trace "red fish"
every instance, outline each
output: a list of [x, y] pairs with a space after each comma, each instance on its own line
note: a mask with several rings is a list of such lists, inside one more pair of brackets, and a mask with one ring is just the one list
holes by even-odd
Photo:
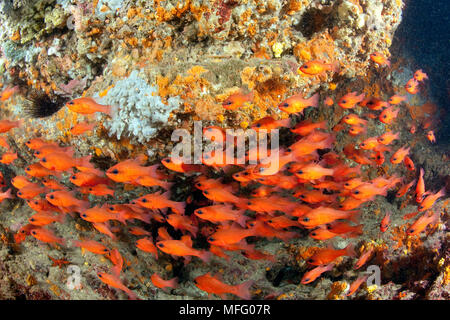
[[310, 258], [306, 261], [310, 264], [316, 266], [328, 264], [332, 262], [336, 259], [341, 256], [348, 256], [352, 257], [356, 255], [352, 244], [348, 244], [346, 248], [339, 250], [337, 250], [329, 248], [325, 248], [321, 249]]
[[326, 73], [326, 71], [332, 71], [336, 72], [337, 70], [337, 64], [327, 63], [325, 61], [319, 60], [313, 60], [305, 63], [301, 66], [298, 70], [306, 74], [311, 75], [317, 75]]
[[428, 77], [426, 73], [425, 73], [420, 69], [415, 72], [413, 78], [414, 76], [414, 79], [420, 82], [426, 79], [428, 79]]
[[395, 111], [393, 106], [387, 108], [382, 111], [379, 117], [379, 120], [383, 123], [387, 124], [391, 124], [393, 120], [397, 117], [398, 114], [400, 109], [395, 109]]
[[303, 110], [309, 107], [317, 107], [319, 102], [319, 94], [317, 93], [307, 99], [303, 98], [303, 94], [297, 94], [290, 97], [279, 104], [278, 108], [281, 110], [290, 114], [303, 114]]
[[55, 244], [54, 243], [62, 244], [60, 245], [64, 244], [65, 240], [54, 235], [54, 233], [47, 229], [41, 228], [33, 228], [35, 229], [31, 230], [30, 234], [37, 239], [43, 242]]
[[332, 264], [325, 265], [323, 266], [321, 265], [305, 273], [301, 281], [302, 284], [308, 284], [315, 281], [316, 279], [320, 277], [322, 273], [332, 270], [334, 266], [333, 262]]
[[383, 232], [387, 231], [388, 227], [389, 229], [390, 219], [390, 212], [387, 212], [385, 216], [382, 220], [380, 224], [380, 231]]
[[21, 125], [21, 121], [20, 121], [0, 120], [0, 133], [5, 133], [9, 131], [14, 128], [18, 127]]
[[208, 273], [194, 279], [194, 283], [198, 288], [211, 294], [215, 294], [221, 296], [222, 300], [226, 298], [226, 294], [229, 293], [237, 296], [245, 300], [251, 300], [251, 295], [249, 289], [254, 282], [250, 280], [239, 285], [234, 286], [223, 283], [220, 279], [218, 275], [214, 276]]
[[178, 280], [177, 278], [173, 278], [169, 280], [165, 280], [160, 277], [157, 273], [153, 273], [151, 277], [151, 280], [154, 286], [161, 289], [171, 288], [173, 289], [177, 288], [178, 284]]
[[426, 212], [415, 221], [406, 231], [406, 233], [410, 236], [418, 235], [426, 229], [428, 225], [437, 223], [439, 220], [440, 216], [438, 210], [434, 213], [433, 211], [429, 211], [427, 212]]
[[338, 101], [338, 105], [343, 108], [345, 109], [349, 109], [353, 108], [364, 99], [365, 95], [364, 93], [357, 95], [357, 92], [352, 92], [345, 95]]
[[417, 94], [419, 91], [419, 83], [413, 78], [406, 83], [405, 88], [408, 93], [413, 94]]
[[445, 196], [446, 192], [445, 191], [445, 187], [443, 187], [440, 191], [434, 194], [430, 194], [420, 203], [419, 208], [419, 212], [421, 212], [430, 209], [434, 204], [438, 198]]
[[68, 102], [66, 105], [71, 111], [82, 114], [92, 114], [96, 112], [101, 112], [106, 114], [110, 116], [112, 115], [112, 107], [99, 104], [92, 98], [88, 97], [82, 97]]
[[98, 271], [97, 275], [99, 279], [110, 287], [118, 289], [124, 291], [128, 295], [130, 299], [135, 300], [137, 299], [137, 296], [129, 289], [124, 285], [118, 276], [110, 274], [99, 272]]
[[229, 96], [226, 100], [223, 101], [222, 105], [225, 109], [230, 110], [235, 110], [241, 107], [247, 102], [251, 102], [254, 98], [254, 93], [252, 92], [245, 94], [241, 92], [239, 92]]
[[379, 52], [372, 52], [374, 53], [370, 54], [370, 59], [379, 65], [386, 65], [389, 67], [391, 66], [390, 62], [384, 55]]

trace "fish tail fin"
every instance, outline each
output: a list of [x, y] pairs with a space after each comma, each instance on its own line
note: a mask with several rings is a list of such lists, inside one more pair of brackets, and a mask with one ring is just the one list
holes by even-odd
[[178, 278], [174, 278], [170, 280], [169, 279], [168, 284], [174, 289], [178, 287]]
[[355, 223], [358, 223], [360, 218], [361, 214], [360, 212], [356, 210], [357, 211], [350, 211], [350, 213], [349, 220]]
[[311, 107], [317, 107], [319, 102], [319, 93], [317, 93], [315, 94], [308, 99], [308, 105]]
[[347, 253], [347, 255], [351, 257], [355, 257], [356, 256], [356, 252], [354, 248], [354, 244], [352, 243], [351, 243], [347, 245], [345, 249]]
[[251, 298], [250, 287], [253, 285], [254, 281], [252, 280], [250, 280], [236, 286], [236, 295], [241, 298], [245, 300], [250, 300]]
[[212, 256], [212, 253], [208, 251], [202, 251], [204, 252], [200, 253], [199, 258], [206, 263], [210, 263], [209, 262]]
[[173, 184], [172, 182], [162, 181], [161, 180], [160, 186], [166, 190], [170, 190], [172, 188]]
[[246, 227], [246, 223], [249, 218], [249, 217], [242, 214], [236, 221], [236, 222], [244, 228]]
[[172, 207], [173, 211], [178, 214], [184, 214], [185, 212], [186, 203], [184, 202], [174, 202], [173, 206]]
[[285, 127], [290, 128], [291, 126], [291, 119], [289, 118], [285, 118], [287, 119], [280, 120], [279, 123], [281, 127]]
[[11, 188], [10, 188], [5, 192], [3, 193], [5, 197], [3, 198], [8, 199], [12, 199], [13, 197], [11, 193]]

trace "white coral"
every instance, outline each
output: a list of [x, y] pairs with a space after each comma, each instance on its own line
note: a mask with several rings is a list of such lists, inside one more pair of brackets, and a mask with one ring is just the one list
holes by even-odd
[[158, 94], [158, 88], [154, 86], [150, 86], [146, 81], [139, 76], [139, 72], [136, 70], [131, 73], [129, 77], [116, 83], [114, 87], [110, 89], [104, 98], [100, 100], [102, 104], [113, 105], [115, 109], [112, 120], [105, 122], [105, 126], [108, 130], [110, 136], [115, 135], [119, 139], [123, 136], [127, 136], [135, 139], [140, 143], [146, 142], [155, 135], [160, 127], [167, 123], [171, 112], [179, 107], [181, 101], [179, 97], [173, 97], [168, 99], [168, 105], [164, 104]]

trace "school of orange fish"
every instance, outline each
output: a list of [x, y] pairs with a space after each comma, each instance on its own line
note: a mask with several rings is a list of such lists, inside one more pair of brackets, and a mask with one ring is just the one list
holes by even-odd
[[[361, 206], [379, 196], [386, 196], [389, 189], [398, 189], [396, 196], [401, 197], [412, 190], [414, 184], [419, 217], [407, 229], [407, 235], [418, 235], [440, 220], [439, 213], [432, 210], [434, 203], [445, 194], [444, 188], [438, 192], [426, 189], [423, 169], [415, 167], [409, 155], [410, 149], [407, 145], [396, 148], [390, 146], [401, 135], [390, 131], [344, 147], [344, 157], [333, 151], [336, 131], [345, 130], [352, 136], [364, 135], [368, 121], [380, 121], [385, 124], [393, 123], [407, 96], [394, 95], [387, 102], [350, 91], [336, 102], [340, 107], [349, 111], [332, 130], [328, 130], [326, 121], [314, 123], [308, 119], [291, 126], [306, 107], [318, 108], [320, 99], [318, 92], [307, 99], [301, 94], [292, 95], [277, 107], [292, 116], [282, 120], [266, 117], [254, 123], [251, 128], [255, 130], [289, 128], [297, 139], [293, 144], [279, 149], [279, 164], [276, 169], [260, 162], [267, 155], [260, 155], [258, 148], [247, 151], [245, 158], [256, 157], [260, 163], [253, 165], [228, 164], [224, 163], [223, 154], [207, 153], [203, 155], [203, 164], [186, 164], [171, 158], [163, 159], [160, 164], [146, 166], [147, 158], [142, 156], [120, 162], [104, 172], [94, 167], [89, 156], [76, 158], [72, 147], [36, 138], [27, 141], [26, 146], [32, 150], [37, 161], [26, 167], [24, 176], [15, 176], [10, 182], [17, 190], [17, 197], [24, 199], [34, 213], [15, 235], [15, 242], [20, 243], [30, 237], [52, 245], [81, 247], [93, 253], [106, 256], [112, 262], [111, 273], [98, 272], [98, 278], [111, 287], [124, 291], [132, 300], [138, 296], [121, 282], [123, 260], [118, 248], [109, 248], [100, 242], [92, 240], [66, 241], [52, 231], [51, 224], [80, 218], [88, 222], [103, 236], [118, 242], [115, 233], [125, 230], [138, 238], [135, 244], [138, 249], [152, 254], [157, 260], [159, 252], [176, 257], [183, 257], [187, 264], [194, 256], [207, 263], [213, 255], [229, 260], [228, 251], [240, 251], [247, 259], [264, 259], [275, 261], [276, 257], [257, 250], [246, 239], [250, 237], [278, 238], [285, 241], [301, 236], [299, 230], [308, 228], [310, 237], [317, 240], [328, 240], [336, 237], [355, 238], [363, 234], [363, 224], [359, 224]], [[301, 279], [302, 284], [312, 283], [325, 272], [332, 270], [339, 256], [357, 257], [352, 243], [340, 251], [329, 247], [319, 250], [306, 262], [312, 267]], [[195, 285], [201, 290], [224, 297], [229, 293], [244, 299], [251, 299], [252, 280], [236, 285], [225, 284], [218, 276], [208, 273], [194, 279]], [[382, 176], [366, 181], [361, 178], [361, 166], [382, 166], [388, 153], [393, 165], [404, 165], [409, 170], [419, 172], [416, 180], [408, 181], [396, 176]], [[205, 197], [196, 198], [191, 195], [183, 202], [171, 201], [172, 179], [177, 174], [195, 176], [195, 187]], [[123, 204], [110, 204], [116, 184], [129, 184], [148, 188], [149, 193]], [[84, 115], [99, 112], [111, 115], [111, 107], [98, 104], [91, 98], [80, 98], [68, 102], [66, 106], [73, 111]], [[299, 72], [314, 75], [336, 70], [334, 65], [320, 61], [311, 61], [300, 67]], [[223, 103], [224, 109], [235, 110], [253, 100], [253, 94], [242, 92], [229, 97]], [[410, 95], [417, 94], [427, 75], [419, 69], [404, 87]], [[0, 162], [11, 166], [18, 157], [2, 135], [0, 145], [4, 150]], [[226, 140], [225, 129], [211, 126], [204, 129], [204, 136], [216, 142]], [[155, 273], [150, 279], [157, 288], [176, 288], [178, 279], [165, 280]], [[79, 135], [94, 129], [96, 123], [82, 122], [71, 129], [72, 134]], [[21, 121], [0, 120], [0, 133], [4, 134], [14, 128], [22, 125]], [[359, 256], [354, 268], [359, 270], [370, 258], [374, 249], [368, 249]], [[195, 249], [192, 240], [202, 234], [207, 240], [210, 249]], [[155, 240], [145, 226], [154, 222], [168, 224], [158, 229], [158, 235]], [[378, 52], [369, 57], [380, 66], [390, 66], [389, 61]], [[368, 276], [361, 276], [351, 285], [347, 295], [353, 295]], [[84, 195], [90, 195], [105, 199], [103, 205], [92, 206]], [[380, 224], [380, 232], [385, 232], [390, 226], [390, 214], [386, 213]], [[377, 112], [359, 116], [351, 110], [358, 106]], [[183, 234], [180, 239], [173, 239], [166, 228], [177, 229]], [[13, 198], [12, 189], [0, 193], [0, 201]], [[3, 92], [1, 100], [5, 101], [14, 93], [11, 88]], [[70, 175], [70, 185], [61, 183], [62, 174]], [[329, 96], [323, 101], [323, 106], [332, 106], [335, 102]], [[358, 163], [353, 167], [344, 163], [346, 158]], [[434, 132], [426, 134], [431, 143], [435, 142]], [[219, 129], [222, 135], [210, 135], [211, 129]], [[185, 213], [187, 203], [196, 209]], [[6, 187], [6, 181], [0, 176], [2, 189]], [[215, 227], [209, 232], [205, 232], [205, 225]], [[221, 178], [216, 178], [219, 171]]]

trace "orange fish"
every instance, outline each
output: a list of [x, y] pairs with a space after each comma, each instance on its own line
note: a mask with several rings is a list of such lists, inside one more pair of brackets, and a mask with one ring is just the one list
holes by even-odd
[[234, 286], [223, 283], [218, 275], [214, 276], [209, 273], [199, 276], [194, 279], [194, 283], [198, 288], [211, 294], [219, 295], [222, 299], [226, 299], [226, 294], [229, 293], [237, 296], [245, 300], [251, 300], [251, 295], [249, 289], [253, 284], [253, 281], [250, 280], [239, 285]]
[[101, 255], [106, 254], [110, 251], [107, 247], [100, 243], [96, 241], [92, 240], [87, 240], [83, 241], [73, 241], [72, 244], [76, 247], [80, 247], [95, 254], [99, 254]]
[[160, 277], [157, 273], [153, 273], [155, 274], [152, 274], [151, 279], [152, 282], [155, 287], [165, 290], [166, 288], [170, 288], [174, 289], [177, 288], [178, 284], [178, 280], [177, 278], [173, 278], [169, 280], [165, 280]]
[[80, 192], [84, 194], [91, 194], [99, 197], [106, 196], [114, 196], [114, 190], [110, 189], [106, 184], [96, 184], [98, 185], [88, 187], [84, 187], [80, 188]]
[[54, 191], [54, 192], [46, 194], [46, 200], [50, 202], [52, 205], [69, 210], [73, 210], [79, 212], [86, 210], [89, 206], [89, 202], [80, 200], [74, 197], [74, 193], [66, 191]]
[[290, 127], [290, 118], [289, 118], [278, 120], [273, 119], [271, 116], [267, 116], [257, 121], [253, 124], [252, 124], [251, 128], [256, 131], [263, 130], [267, 130], [268, 132], [274, 129], [277, 129], [281, 127]]
[[410, 148], [409, 147], [407, 148], [403, 147], [399, 149], [392, 155], [390, 161], [392, 164], [396, 164], [401, 163], [404, 159], [409, 153], [410, 152]]
[[310, 134], [313, 131], [318, 129], [322, 129], [326, 130], [327, 128], [327, 122], [325, 121], [314, 123], [310, 120], [306, 120], [297, 124], [294, 129], [291, 129], [291, 132], [298, 134], [302, 136], [306, 136]]
[[303, 114], [303, 110], [309, 107], [317, 107], [319, 102], [319, 94], [317, 93], [307, 99], [303, 98], [303, 94], [297, 94], [290, 97], [278, 105], [279, 109], [290, 114]]
[[414, 163], [413, 162], [409, 156], [405, 156], [404, 161], [404, 163], [406, 167], [409, 171], [414, 171], [415, 169]]
[[241, 107], [246, 103], [253, 101], [254, 97], [254, 93], [252, 92], [245, 94], [241, 92], [239, 92], [229, 96], [227, 99], [222, 102], [222, 105], [225, 109], [230, 110], [235, 110]]
[[367, 150], [371, 150], [375, 148], [379, 145], [378, 138], [376, 137], [371, 137], [362, 142], [359, 146], [362, 149]]
[[397, 117], [398, 114], [400, 109], [395, 109], [395, 111], [393, 106], [387, 108], [382, 111], [379, 117], [379, 120], [383, 123], [387, 124], [391, 124], [393, 120]]
[[319, 207], [312, 210], [307, 213], [300, 218], [299, 218], [298, 222], [305, 226], [310, 228], [329, 223], [339, 219], [349, 219], [355, 221], [358, 217], [358, 211], [346, 211], [336, 210], [331, 208], [325, 207]]
[[106, 222], [110, 220], [116, 220], [121, 222], [126, 225], [126, 222], [124, 218], [122, 213], [114, 213], [110, 212], [104, 208], [102, 207], [97, 207], [97, 206], [92, 208], [84, 210], [81, 214], [81, 218], [87, 221], [95, 223], [102, 223]]
[[416, 80], [420, 82], [426, 79], [428, 79], [428, 77], [426, 73], [425, 73], [420, 69], [416, 71], [413, 76], [415, 80]]
[[413, 78], [406, 83], [405, 88], [408, 93], [413, 94], [417, 94], [419, 91], [419, 83]]
[[192, 220], [190, 217], [178, 214], [170, 214], [169, 216], [168, 214], [166, 221], [174, 228], [180, 230], [185, 230], [189, 231], [192, 235], [192, 236], [196, 236], [198, 229], [198, 227], [192, 224]]
[[109, 179], [100, 177], [95, 174], [88, 172], [78, 172], [70, 176], [69, 180], [74, 184], [79, 187], [94, 186], [100, 184], [107, 184], [109, 183]]
[[[367, 99], [359, 104], [362, 106], [365, 106], [370, 109], [373, 110], [382, 110], [380, 109], [389, 107], [389, 103], [379, 99], [375, 98], [369, 98], [371, 99]], [[370, 113], [369, 113], [366, 115], [373, 119], [377, 117]]]
[[156, 246], [160, 250], [168, 254], [178, 256], [195, 256], [199, 258], [205, 262], [208, 263], [211, 257], [211, 253], [207, 251], [199, 250], [192, 248], [192, 241], [189, 236], [183, 236], [181, 240], [165, 240], [157, 242]]
[[445, 196], [446, 192], [445, 191], [445, 187], [443, 187], [440, 191], [434, 194], [430, 194], [420, 203], [418, 211], [421, 212], [430, 209], [434, 204], [438, 198]]
[[353, 136], [355, 136], [366, 132], [367, 128], [363, 126], [355, 125], [356, 126], [351, 126], [349, 129], [349, 134]]
[[8, 150], [10, 149], [10, 145], [9, 145], [7, 140], [6, 137], [1, 136], [0, 139], [0, 146], [7, 149]]
[[135, 183], [135, 180], [141, 177], [150, 176], [157, 179], [163, 176], [158, 172], [159, 165], [147, 166], [142, 166], [145, 162], [145, 156], [139, 156], [134, 159], [129, 159], [121, 162], [113, 166], [106, 171], [106, 175], [112, 180], [116, 182], [129, 183]]
[[11, 194], [11, 189], [9, 189], [5, 192], [0, 193], [0, 203], [4, 201], [6, 199], [11, 199], [14, 197]]
[[151, 253], [156, 257], [154, 258], [158, 259], [158, 252], [156, 247], [153, 242], [149, 237], [144, 237], [146, 238], [142, 238], [136, 241], [136, 247], [145, 252]]
[[28, 219], [29, 223], [30, 223], [37, 226], [44, 226], [50, 224], [54, 222], [58, 222], [62, 223], [64, 219], [64, 215], [53, 215], [53, 213], [45, 212], [41, 212], [33, 215]]
[[342, 235], [349, 235], [349, 237], [351, 237], [363, 234], [363, 226], [362, 224], [354, 226], [350, 225], [348, 222], [340, 220], [336, 220], [336, 221], [326, 225], [327, 230], [331, 232], [341, 236], [342, 238]]
[[20, 121], [0, 120], [0, 133], [5, 133], [9, 131], [14, 128], [18, 127], [21, 125], [21, 121]]
[[53, 153], [60, 152], [65, 153], [71, 156], [73, 156], [73, 149], [70, 147], [66, 148], [62, 148], [58, 146], [54, 145], [44, 145], [36, 150], [33, 155], [39, 159], [43, 158], [47, 155]]
[[346, 296], [350, 296], [354, 294], [359, 288], [367, 279], [369, 276], [370, 275], [366, 275], [358, 278], [350, 285], [349, 290], [346, 295]]
[[7, 152], [2, 155], [0, 159], [0, 163], [6, 164], [10, 164], [15, 160], [19, 157], [18, 156], [17, 153]]
[[345, 116], [342, 119], [343, 122], [349, 125], [366, 126], [368, 121], [360, 118], [355, 114], [349, 114]]
[[129, 289], [124, 285], [118, 276], [110, 274], [99, 272], [98, 271], [97, 275], [99, 279], [110, 287], [118, 289], [124, 291], [128, 295], [130, 299], [135, 300], [137, 299], [137, 296]]
[[232, 225], [230, 226], [222, 227], [218, 229], [215, 233], [210, 236], [207, 240], [209, 243], [217, 246], [221, 246], [233, 244], [240, 242], [243, 239], [254, 235], [254, 229], [246, 229], [239, 227], [236, 225]]
[[131, 234], [138, 236], [151, 236], [151, 234], [150, 232], [145, 230], [145, 229], [139, 227], [133, 226], [128, 229]]
[[409, 183], [404, 185], [400, 188], [396, 194], [396, 197], [400, 197], [404, 196], [416, 181], [417, 180], [414, 180]]
[[23, 199], [31, 199], [47, 191], [47, 188], [43, 187], [39, 187], [41, 186], [34, 184], [30, 184], [22, 188], [17, 192], [17, 196]]
[[440, 215], [438, 211], [435, 212], [429, 211], [427, 212], [426, 212], [415, 221], [406, 231], [406, 233], [410, 236], [414, 236], [419, 234], [424, 231], [427, 227], [428, 225], [437, 223], [439, 220]]
[[383, 152], [379, 151], [378, 150], [375, 154], [375, 161], [378, 166], [381, 166], [385, 161], [385, 157]]
[[45, 186], [49, 189], [56, 190], [64, 190], [65, 188], [65, 186], [63, 186], [58, 182], [55, 180], [47, 178], [43, 178], [41, 181], [44, 185]]
[[133, 201], [142, 207], [153, 210], [171, 208], [175, 213], [180, 214], [184, 214], [186, 203], [184, 202], [177, 202], [170, 200], [170, 196], [169, 192], [163, 193], [159, 192], [159, 193], [148, 194], [141, 197]]
[[313, 60], [305, 63], [297, 70], [309, 75], [314, 75], [323, 74], [327, 71], [332, 71], [336, 72], [337, 70], [337, 64], [327, 63], [325, 61], [317, 60]]
[[93, 130], [96, 126], [98, 124], [94, 123], [90, 124], [85, 122], [81, 123], [79, 123], [75, 125], [75, 126], [71, 128], [70, 133], [73, 135], [80, 135], [88, 131], [89, 131]]
[[201, 219], [209, 221], [215, 223], [222, 223], [228, 221], [234, 221], [238, 223], [243, 227], [245, 227], [248, 217], [244, 215], [245, 210], [233, 210], [231, 205], [215, 205], [199, 208], [194, 211], [195, 215], [201, 218]]
[[394, 140], [398, 139], [400, 134], [398, 133], [387, 132], [378, 137], [378, 142], [384, 145], [388, 145], [392, 143]]
[[420, 172], [419, 179], [416, 188], [416, 201], [417, 203], [421, 203], [425, 194], [425, 185], [423, 175], [424, 177], [424, 171], [422, 167], [420, 170]]
[[41, 159], [40, 164], [44, 167], [50, 170], [61, 171], [67, 171], [73, 167], [82, 166], [87, 166], [91, 158], [90, 155], [85, 157], [79, 158], [75, 158], [65, 153], [61, 152], [52, 153], [47, 155]]
[[334, 174], [334, 169], [325, 168], [317, 164], [312, 163], [304, 166], [303, 165], [301, 169], [295, 171], [294, 174], [299, 178], [305, 180], [315, 180], [320, 179], [326, 176], [333, 176]]
[[88, 97], [82, 97], [68, 102], [66, 105], [71, 111], [82, 114], [92, 114], [96, 112], [101, 112], [106, 114], [110, 116], [112, 116], [112, 107], [99, 104], [92, 98]]
[[388, 103], [392, 105], [396, 105], [401, 103], [407, 100], [406, 96], [394, 95], [389, 98]]
[[386, 196], [389, 185], [388, 185], [384, 187], [378, 187], [370, 183], [365, 183], [352, 190], [351, 195], [353, 197], [360, 200], [370, 200], [374, 199], [375, 196], [378, 195]]
[[339, 235], [330, 231], [324, 226], [319, 226], [318, 228], [309, 233], [309, 236], [314, 239], [319, 240], [326, 240], [331, 239]]
[[43, 242], [49, 243], [53, 243], [51, 244], [57, 243], [62, 245], [65, 243], [65, 239], [55, 236], [53, 232], [47, 229], [41, 228], [34, 228], [36, 229], [31, 230], [30, 234], [37, 239]]
[[324, 102], [327, 106], [333, 106], [334, 104], [334, 102], [332, 98], [331, 97], [327, 97]]
[[43, 166], [38, 162], [32, 164], [27, 167], [26, 167], [25, 171], [27, 175], [38, 178], [46, 177], [51, 175], [55, 176], [59, 178], [61, 177], [61, 173], [50, 170]]
[[365, 93], [363, 93], [359, 95], [357, 95], [357, 92], [352, 92], [345, 95], [338, 101], [338, 105], [343, 108], [345, 109], [349, 109], [353, 108], [364, 99], [365, 95]]
[[381, 232], [385, 232], [389, 227], [390, 221], [390, 212], [387, 212], [385, 216], [382, 220], [380, 224], [380, 230]]
[[339, 257], [344, 255], [352, 257], [356, 255], [355, 250], [354, 252], [353, 244], [349, 244], [346, 248], [339, 250], [328, 248], [323, 248], [321, 249], [310, 258], [307, 261], [307, 263], [317, 266], [322, 265], [328, 264], [332, 262]]
[[428, 131], [427, 134], [427, 138], [431, 143], [435, 143], [436, 141], [436, 139], [433, 131]]
[[92, 223], [92, 225], [95, 229], [101, 233], [106, 235], [110, 237], [111, 239], [115, 240], [116, 238], [116, 237], [112, 232], [110, 226], [106, 223]]
[[332, 264], [334, 263], [323, 266], [321, 265], [305, 273], [301, 281], [302, 284], [308, 284], [315, 281], [318, 277], [320, 277], [322, 273], [333, 270], [334, 264]]
[[370, 54], [370, 59], [379, 65], [387, 65], [389, 68], [391, 64], [389, 60], [383, 55], [379, 52], [372, 52], [374, 53]]
[[4, 102], [5, 101], [9, 99], [12, 95], [19, 91], [19, 87], [17, 86], [13, 86], [15, 87], [10, 87], [3, 90], [0, 96], [0, 101]]

